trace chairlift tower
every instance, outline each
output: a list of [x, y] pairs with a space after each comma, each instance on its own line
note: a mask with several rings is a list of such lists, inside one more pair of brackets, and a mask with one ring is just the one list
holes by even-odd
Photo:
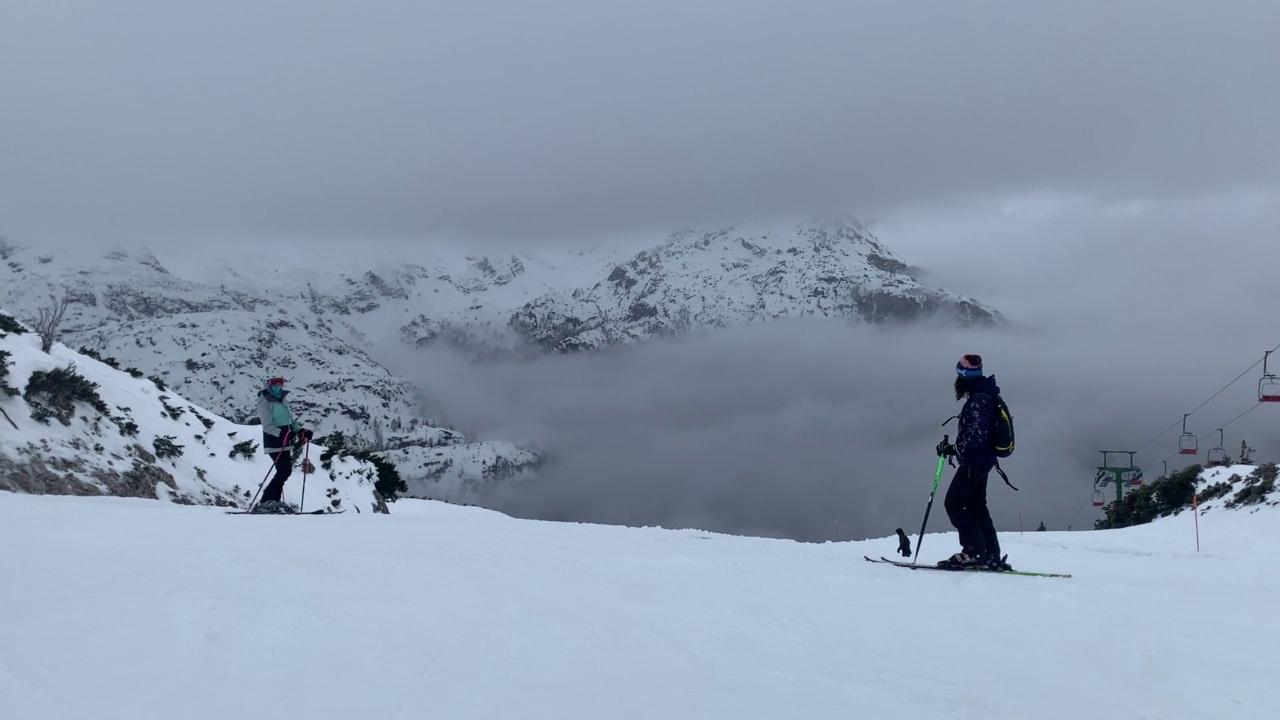
[[[1137, 486], [1142, 485], [1142, 470], [1134, 465], [1133, 459], [1137, 451], [1102, 450], [1103, 462], [1098, 468], [1096, 485], [1103, 487], [1114, 482], [1116, 491], [1115, 502], [1121, 501], [1123, 496], [1123, 490], [1126, 485]], [[1128, 456], [1127, 464], [1123, 464], [1118, 460], [1113, 463], [1109, 459], [1112, 454]]]

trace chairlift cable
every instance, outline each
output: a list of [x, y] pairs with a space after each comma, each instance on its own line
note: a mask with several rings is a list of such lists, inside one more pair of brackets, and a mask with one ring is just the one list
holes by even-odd
[[[1224, 392], [1263, 362], [1263, 359], [1259, 359], [1247, 368], [1236, 377], [1204, 401], [1189, 413], [1185, 415], [1189, 416], [1202, 408]], [[1181, 423], [1185, 421], [1185, 416], [1184, 420], [1176, 421], [1167, 428], [1159, 433], [1146, 443], [1139, 448], [1135, 453], [1139, 452], [1148, 447], [1170, 431], [1178, 427]], [[1280, 345], [1278, 345], [1269, 352], [1275, 352], [1280, 351]], [[1264, 353], [1264, 360], [1266, 356]]]

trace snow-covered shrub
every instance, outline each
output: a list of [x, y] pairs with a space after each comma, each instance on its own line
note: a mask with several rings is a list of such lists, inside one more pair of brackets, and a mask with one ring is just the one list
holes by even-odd
[[156, 457], [164, 459], [180, 457], [183, 453], [184, 446], [175, 444], [175, 436], [157, 436], [153, 442]]
[[1280, 471], [1275, 463], [1268, 463], [1257, 467], [1244, 481], [1245, 487], [1236, 493], [1232, 500], [1225, 504], [1225, 508], [1234, 508], [1247, 505], [1259, 504], [1267, 500], [1268, 495], [1276, 489], [1275, 484]]
[[235, 444], [229, 453], [229, 457], [234, 459], [238, 456], [242, 457], [248, 460], [252, 459], [258, 448], [258, 444], [252, 440], [246, 440]]
[[20, 394], [20, 391], [14, 388], [9, 385], [9, 367], [11, 352], [0, 350], [0, 389], [11, 396], [16, 396]]
[[74, 402], [83, 402], [103, 414], [108, 414], [108, 408], [97, 392], [98, 386], [77, 373], [73, 362], [70, 366], [49, 371], [36, 371], [30, 376], [24, 392], [24, 397], [31, 408], [33, 419], [47, 425], [49, 417], [55, 418], [68, 427], [75, 412]]
[[0, 338], [11, 333], [16, 335], [20, 335], [28, 332], [28, 329], [23, 326], [20, 322], [10, 315], [4, 313], [0, 313]]
[[167, 395], [162, 395], [158, 397], [164, 409], [165, 412], [171, 419], [178, 420], [185, 411], [185, 408], [170, 406], [167, 401], [170, 399]]

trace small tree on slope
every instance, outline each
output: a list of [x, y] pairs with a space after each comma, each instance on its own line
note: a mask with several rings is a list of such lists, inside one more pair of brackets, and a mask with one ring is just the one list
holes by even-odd
[[41, 348], [43, 352], [50, 353], [53, 344], [57, 341], [59, 328], [70, 301], [70, 295], [65, 292], [60, 300], [54, 296], [50, 296], [51, 306], [40, 309], [33, 325], [34, 330], [41, 339]]

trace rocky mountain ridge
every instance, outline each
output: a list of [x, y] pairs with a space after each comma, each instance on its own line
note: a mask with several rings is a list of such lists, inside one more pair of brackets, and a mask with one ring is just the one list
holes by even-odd
[[373, 355], [389, 341], [416, 349], [446, 343], [479, 359], [551, 352], [599, 351], [702, 329], [817, 315], [844, 322], [898, 323], [938, 317], [958, 325], [997, 324], [1002, 316], [972, 299], [922, 284], [916, 271], [853, 220], [678, 231], [638, 251], [617, 246], [541, 253], [409, 255], [379, 264], [356, 252], [342, 257], [291, 255], [298, 263], [264, 263], [255, 257], [226, 257], [179, 277], [148, 250], [58, 252], [0, 242], [0, 300], [21, 317], [30, 317], [63, 293], [69, 300], [62, 338], [71, 347], [83, 346], [140, 369], [228, 418], [247, 421], [263, 376], [287, 376], [300, 412], [319, 434], [340, 430], [358, 444], [399, 458], [416, 493], [464, 501], [489, 483], [533, 474], [541, 460], [538, 451], [511, 443], [473, 443], [426, 406], [422, 387], [389, 371]]

